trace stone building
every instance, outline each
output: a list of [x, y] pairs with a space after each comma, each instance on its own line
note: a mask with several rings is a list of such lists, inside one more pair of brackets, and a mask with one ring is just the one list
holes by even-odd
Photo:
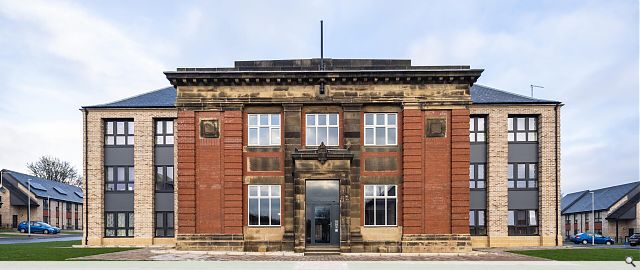
[[475, 84], [483, 70], [463, 66], [412, 66], [409, 60], [302, 59], [298, 60], [238, 61], [230, 68], [182, 68], [164, 73], [172, 86], [112, 103], [83, 107], [87, 218], [83, 243], [87, 245], [174, 245], [179, 249], [203, 250], [330, 252], [465, 252], [474, 247], [501, 246], [551, 246], [561, 244], [559, 182], [560, 102], [531, 98]]
[[561, 201], [561, 211], [564, 224], [564, 235], [567, 239], [571, 236], [585, 232], [593, 232], [614, 238], [617, 243], [623, 243], [627, 241], [628, 237], [636, 233], [640, 232], [640, 182], [632, 182], [630, 183], [614, 186], [593, 190], [585, 190], [568, 194], [563, 197]]
[[83, 210], [83, 194], [81, 188], [54, 181], [33, 176], [9, 170], [0, 170], [1, 177], [0, 198], [0, 228], [16, 228], [20, 222], [28, 220], [28, 207], [27, 202], [31, 201], [31, 221], [41, 221], [60, 228], [64, 230], [78, 230], [82, 229]]

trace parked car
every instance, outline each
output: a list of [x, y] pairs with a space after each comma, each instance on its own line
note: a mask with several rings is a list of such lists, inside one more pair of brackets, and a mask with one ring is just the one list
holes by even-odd
[[635, 246], [640, 244], [640, 233], [637, 233], [630, 236], [628, 241], [630, 246]]
[[[592, 243], [594, 234], [592, 233], [581, 233], [572, 237], [570, 240], [576, 244], [588, 244]], [[595, 241], [593, 241], [597, 244], [602, 244], [611, 245], [615, 243], [615, 242], [612, 238], [600, 235], [601, 234], [595, 234]]]
[[[60, 228], [53, 226], [43, 222], [33, 221], [31, 223], [31, 233], [55, 234], [59, 233], [61, 230]], [[22, 232], [23, 233], [27, 233], [29, 229], [28, 228], [27, 221], [22, 221], [18, 226], [18, 231]]]

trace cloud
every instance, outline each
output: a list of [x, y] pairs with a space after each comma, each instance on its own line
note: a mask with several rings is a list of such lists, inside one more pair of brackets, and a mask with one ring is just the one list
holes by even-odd
[[536, 97], [559, 100], [566, 104], [562, 110], [562, 186], [567, 192], [599, 186], [637, 181], [640, 173], [638, 165], [638, 118], [638, 42], [637, 7], [628, 7], [628, 3], [616, 2], [616, 4], [603, 6], [588, 3], [535, 19], [526, 16], [509, 22], [509, 27], [495, 28], [466, 28], [456, 31], [433, 34], [417, 40], [408, 46], [409, 55], [419, 64], [468, 64], [485, 70], [480, 83], [529, 95], [529, 84], [543, 85], [547, 88], [536, 90]]
[[1, 167], [24, 170], [26, 162], [34, 160], [41, 155], [50, 154], [72, 162], [77, 168], [81, 170], [82, 150], [82, 116], [78, 110], [80, 106], [101, 103], [137, 94], [144, 90], [157, 88], [168, 84], [161, 73], [164, 69], [163, 63], [153, 50], [147, 48], [149, 40], [124, 32], [99, 15], [72, 3], [60, 1], [0, 1], [0, 46], [11, 53], [0, 54], [0, 68], [3, 72], [0, 88], [0, 96], [6, 106], [0, 118], [0, 142], [0, 153], [11, 153], [0, 155]]

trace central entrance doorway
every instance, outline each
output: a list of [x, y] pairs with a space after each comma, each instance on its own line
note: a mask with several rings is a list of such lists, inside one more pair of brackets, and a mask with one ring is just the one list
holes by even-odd
[[339, 222], [340, 216], [339, 193], [339, 180], [307, 180], [305, 189], [306, 211], [305, 216], [306, 222], [306, 242], [307, 246], [327, 246], [338, 247], [340, 242]]

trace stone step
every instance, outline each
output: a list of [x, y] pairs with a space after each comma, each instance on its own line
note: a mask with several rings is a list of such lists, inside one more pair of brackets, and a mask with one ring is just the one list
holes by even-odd
[[332, 247], [306, 247], [304, 253], [305, 256], [309, 255], [310, 256], [316, 256], [321, 255], [319, 256], [326, 255], [339, 255], [341, 254], [340, 249], [339, 247], [335, 247], [331, 246]]
[[192, 235], [178, 235], [176, 238], [177, 241], [230, 241], [237, 240], [242, 241], [244, 238], [244, 236], [240, 234], [229, 235], [227, 234], [196, 234]]

